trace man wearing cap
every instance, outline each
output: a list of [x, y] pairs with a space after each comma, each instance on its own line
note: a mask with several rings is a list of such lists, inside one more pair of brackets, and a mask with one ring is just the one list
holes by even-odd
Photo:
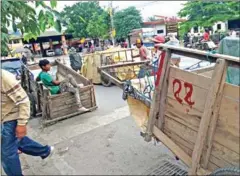
[[[132, 58], [140, 57], [141, 61], [150, 60], [149, 52], [147, 48], [143, 45], [143, 43], [141, 39], [137, 39], [136, 41], [136, 45], [139, 50], [139, 54], [134, 56], [132, 54]], [[143, 78], [145, 76], [146, 70], [144, 67], [145, 66], [141, 66], [139, 71], [138, 78]]]
[[141, 39], [137, 39], [136, 41], [136, 45], [139, 50], [139, 54], [131, 57], [133, 58], [140, 57], [141, 61], [147, 60], [150, 59], [149, 53], [148, 49], [144, 46], [142, 40]]

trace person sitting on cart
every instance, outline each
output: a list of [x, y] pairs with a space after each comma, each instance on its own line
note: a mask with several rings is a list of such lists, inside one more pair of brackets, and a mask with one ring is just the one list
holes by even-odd
[[[140, 59], [141, 61], [150, 60], [150, 58], [149, 53], [150, 53], [147, 48], [143, 45], [143, 43], [141, 39], [137, 39], [136, 41], [136, 45], [139, 50], [139, 54], [134, 56], [132, 54], [132, 58], [140, 57]], [[145, 77], [146, 72], [146, 68], [145, 68], [141, 66], [140, 69], [138, 76], [138, 78], [142, 78]], [[146, 65], [148, 65], [147, 63]]]
[[[79, 109], [77, 109], [81, 112], [85, 112], [89, 110], [85, 108], [84, 108], [81, 102], [80, 96], [79, 94], [78, 85], [74, 78], [70, 74], [66, 76], [68, 77], [62, 81], [54, 80], [50, 74], [47, 72], [50, 71], [51, 66], [49, 61], [46, 59], [42, 59], [44, 60], [40, 60], [39, 65], [42, 70], [38, 76], [36, 80], [37, 81], [42, 81], [44, 85], [45, 86], [49, 89], [51, 94], [53, 95], [58, 94], [65, 92], [70, 92], [75, 95], [76, 101], [79, 107]], [[69, 85], [71, 84], [72, 86]]]

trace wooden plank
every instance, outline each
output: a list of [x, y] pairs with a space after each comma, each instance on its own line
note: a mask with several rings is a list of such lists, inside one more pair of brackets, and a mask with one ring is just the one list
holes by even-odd
[[209, 160], [208, 169], [208, 170], [213, 171], [219, 168], [218, 166], [210, 161]]
[[[178, 97], [183, 101], [181, 102], [177, 101], [179, 105], [183, 106], [181, 109], [186, 106], [188, 110], [192, 109], [196, 109], [197, 111], [202, 112], [204, 111], [204, 106], [206, 102], [208, 91], [206, 88], [201, 88], [191, 84], [187, 84], [193, 87], [191, 91], [189, 87], [185, 87], [184, 84], [187, 82], [181, 81], [180, 80], [180, 85], [177, 81], [174, 86], [174, 78], [170, 78], [169, 80], [168, 95], [167, 93], [168, 98], [170, 98], [174, 100], [177, 100], [176, 96], [177, 97]], [[191, 93], [191, 97], [188, 98], [188, 101], [193, 102], [192, 106], [191, 104], [189, 105], [186, 100], [183, 99], [186, 97], [187, 93]], [[175, 94], [179, 91], [178, 95]], [[201, 82], [199, 82], [200, 85]], [[202, 80], [198, 80], [200, 81]], [[179, 87], [180, 86], [182, 87]]]
[[226, 162], [231, 164], [235, 166], [239, 166], [239, 160], [240, 158], [239, 153], [237, 153], [233, 151], [230, 150], [224, 146], [223, 146], [220, 144], [216, 142], [213, 142], [212, 146], [212, 150], [211, 155], [220, 159], [220, 160], [224, 160]]
[[190, 142], [195, 144], [197, 135], [197, 132], [185, 126], [170, 118], [166, 117], [165, 122], [165, 128], [170, 129], [186, 140], [186, 141], [190, 141]]
[[221, 81], [218, 89], [219, 89], [217, 94], [216, 97], [215, 104], [213, 107], [213, 111], [211, 117], [209, 128], [207, 132], [206, 145], [207, 149], [206, 154], [203, 155], [203, 168], [206, 169], [208, 168], [208, 164], [210, 155], [212, 150], [213, 139], [216, 127], [219, 114], [219, 112], [221, 104], [223, 94], [224, 84], [225, 86], [226, 75], [227, 67], [227, 63], [225, 63], [223, 70]]
[[123, 86], [123, 82], [120, 81], [113, 76], [109, 74], [105, 71], [102, 70], [101, 73], [102, 74], [106, 76], [109, 80], [112, 80], [110, 81], [119, 87], [122, 88]]
[[160, 130], [162, 130], [164, 125], [164, 115], [166, 108], [166, 103], [168, 91], [169, 75], [170, 70], [171, 66], [171, 53], [168, 49], [166, 52], [166, 55], [164, 59], [166, 63], [166, 65], [167, 66], [163, 67], [163, 72], [161, 73], [165, 73], [161, 75], [163, 78], [160, 83], [161, 84], [161, 88], [159, 93], [160, 95], [159, 109], [157, 125]]
[[239, 92], [240, 87], [238, 86], [226, 83], [225, 82], [223, 93], [224, 96], [231, 98], [239, 102], [240, 98], [240, 90]]
[[153, 134], [164, 144], [177, 156], [189, 167], [192, 165], [191, 156], [190, 158], [186, 152], [185, 152], [177, 145], [170, 139], [160, 130], [155, 126], [153, 128]]
[[[59, 109], [59, 110], [52, 113], [51, 119], [58, 117], [61, 117], [66, 115], [69, 114], [77, 112], [78, 108], [79, 107], [75, 104], [71, 104], [71, 105], [60, 107], [64, 109]], [[91, 107], [91, 105], [89, 101], [88, 100], [88, 104], [85, 105], [85, 108], [90, 109]]]
[[[72, 113], [65, 116], [60, 117], [50, 120], [44, 120], [42, 124], [43, 124], [44, 127], [46, 127], [46, 126], [61, 120], [69, 118], [75, 116], [82, 114], [87, 113], [87, 112], [83, 112], [79, 113], [81, 112], [75, 112], [77, 113]], [[93, 111], [93, 110], [97, 109], [97, 107], [93, 107], [89, 109], [88, 113], [89, 112]]]
[[198, 75], [203, 75], [203, 76], [211, 78], [213, 73], [213, 70], [207, 72], [201, 73]]
[[142, 61], [128, 62], [115, 64], [109, 65], [98, 67], [98, 70], [102, 70], [112, 68], [116, 68], [129, 66], [140, 65], [147, 63], [151, 62], [149, 61], [151, 60], [144, 60], [146, 61]]
[[197, 132], [199, 127], [200, 121], [200, 119], [196, 116], [192, 116], [188, 114], [186, 114], [182, 116], [181, 113], [182, 112], [178, 112], [174, 111], [174, 109], [169, 110], [169, 108], [167, 108], [167, 110], [165, 114], [168, 118], [170, 118], [187, 127], [191, 129], [192, 130]]
[[215, 133], [214, 137], [214, 141], [219, 143], [220, 144], [224, 146], [230, 150], [231, 150], [239, 154], [240, 152], [240, 146], [239, 141], [240, 143], [239, 139], [240, 141], [239, 137], [235, 136], [234, 136], [228, 131], [222, 130], [217, 127]]
[[[173, 53], [183, 55], [188, 57], [195, 58], [200, 60], [204, 60], [208, 61], [211, 60], [216, 61], [218, 58], [223, 59], [235, 64], [240, 64], [240, 61], [238, 57], [231, 56], [227, 55], [219, 54], [214, 54], [204, 51], [199, 50], [197, 49], [193, 49], [182, 47], [175, 46], [171, 45], [161, 44], [157, 44], [154, 46], [159, 46], [167, 49], [171, 49]], [[209, 57], [206, 57], [207, 56]]]
[[206, 67], [200, 68], [192, 71], [190, 72], [198, 74], [210, 71], [213, 71], [215, 66], [212, 66], [205, 68]]
[[[86, 78], [76, 72], [70, 68], [69, 68], [58, 61], [56, 59], [55, 63], [56, 62], [58, 67], [62, 67], [64, 71], [65, 75], [70, 74], [71, 74], [78, 83], [83, 83], [85, 85], [89, 85], [90, 83], [90, 81]], [[58, 71], [60, 71], [59, 69]]]
[[212, 82], [207, 98], [208, 96], [205, 106], [205, 110], [203, 113], [202, 118], [200, 124], [199, 130], [196, 142], [193, 153], [192, 160], [192, 165], [189, 171], [189, 175], [196, 175], [196, 174], [200, 160], [202, 153], [208, 130], [208, 127], [210, 123], [210, 119], [214, 110], [213, 108], [216, 107], [215, 103], [217, 95], [218, 97], [219, 86], [222, 80], [222, 76], [225, 68], [226, 68], [226, 64], [225, 60], [219, 59], [218, 60], [216, 63], [214, 71], [212, 78]]
[[[191, 154], [192, 152], [194, 147], [194, 143], [191, 142], [185, 138], [183, 140], [182, 136], [180, 136], [172, 130], [167, 128], [168, 127], [164, 127], [164, 133], [171, 139], [175, 142], [177, 142], [181, 144], [181, 145], [190, 150], [191, 150]], [[188, 155], [191, 156], [192, 156], [192, 154]]]
[[224, 160], [218, 158], [212, 155], [210, 155], [209, 160], [220, 168], [230, 167], [234, 167], [235, 166], [229, 163]]
[[212, 82], [210, 78], [187, 71], [185, 71], [175, 67], [171, 67], [170, 71], [169, 76], [170, 77], [177, 79], [178, 79], [184, 82], [186, 81], [191, 84], [199, 87], [203, 89], [208, 89], [210, 87], [211, 83]]
[[[151, 139], [153, 131], [153, 127], [159, 114], [159, 110], [160, 106], [159, 107], [161, 91], [163, 84], [162, 84], [164, 79], [165, 69], [170, 61], [166, 62], [168, 61], [164, 59], [163, 62], [162, 70], [160, 70], [160, 83], [157, 85], [155, 85], [155, 88], [152, 102], [151, 102], [149, 118], [147, 126], [146, 135], [144, 140], [148, 142], [152, 140]], [[163, 56], [162, 54], [161, 59], [163, 59], [164, 55]], [[171, 55], [171, 53], [167, 53], [170, 55]], [[162, 67], [158, 68], [161, 69], [161, 68]], [[169, 57], [168, 55], [167, 57]]]

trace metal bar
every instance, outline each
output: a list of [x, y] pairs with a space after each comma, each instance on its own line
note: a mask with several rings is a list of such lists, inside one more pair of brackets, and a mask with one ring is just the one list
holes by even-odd
[[157, 44], [154, 46], [157, 46], [162, 47], [166, 49], [170, 49], [172, 52], [172, 53], [186, 56], [195, 58], [201, 60], [212, 61], [216, 62], [216, 61], [218, 58], [227, 60], [232, 64], [240, 64], [240, 59], [237, 57], [230, 56], [221, 54], [213, 54], [205, 51], [201, 51], [199, 50], [186, 48], [163, 44]]

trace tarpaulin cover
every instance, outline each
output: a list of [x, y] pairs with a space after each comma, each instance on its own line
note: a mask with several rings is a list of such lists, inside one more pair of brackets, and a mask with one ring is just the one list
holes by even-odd
[[[237, 37], [225, 37], [225, 38], [221, 40], [218, 51], [219, 55], [220, 54], [228, 55], [238, 57], [239, 59], [240, 55], [240, 39]], [[229, 66], [228, 69], [227, 74], [227, 78], [226, 82], [236, 85], [240, 85], [240, 71], [239, 67]]]

